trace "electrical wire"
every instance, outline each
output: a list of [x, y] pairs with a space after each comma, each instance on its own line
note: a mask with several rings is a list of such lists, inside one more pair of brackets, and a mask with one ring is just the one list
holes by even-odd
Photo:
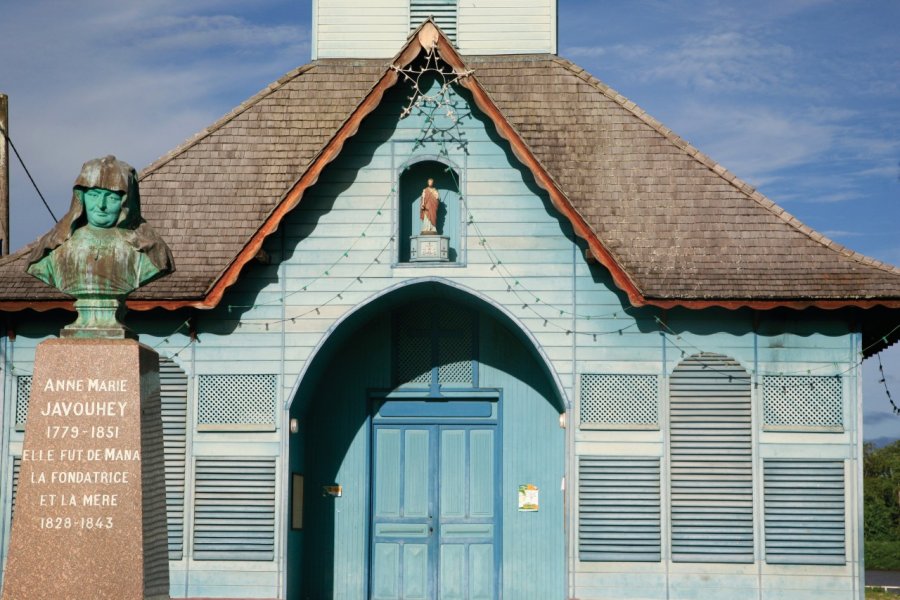
[[0, 127], [0, 134], [4, 135], [31, 183], [41, 200], [53, 219], [55, 223], [59, 222], [37, 185], [34, 179], [17, 149], [7, 131]]

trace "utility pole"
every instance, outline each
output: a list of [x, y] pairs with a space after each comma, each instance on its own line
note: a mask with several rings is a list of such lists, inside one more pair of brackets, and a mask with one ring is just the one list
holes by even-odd
[[4, 256], [10, 253], [10, 245], [9, 241], [10, 231], [9, 190], [9, 148], [8, 133], [9, 129], [8, 108], [8, 96], [0, 92], [0, 256]]

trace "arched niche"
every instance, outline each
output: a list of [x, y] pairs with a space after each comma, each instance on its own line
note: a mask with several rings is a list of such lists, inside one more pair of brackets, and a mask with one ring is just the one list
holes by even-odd
[[428, 179], [434, 179], [434, 186], [438, 189], [440, 196], [437, 229], [439, 234], [449, 237], [449, 248], [448, 257], [450, 263], [462, 263], [464, 254], [464, 229], [462, 225], [464, 218], [461, 204], [462, 192], [464, 187], [463, 170], [451, 161], [441, 156], [416, 157], [400, 167], [398, 174], [398, 204], [397, 208], [398, 236], [398, 254], [397, 259], [399, 263], [409, 263], [411, 252], [410, 237], [419, 233], [421, 225], [420, 214], [420, 202], [423, 189], [427, 186]]

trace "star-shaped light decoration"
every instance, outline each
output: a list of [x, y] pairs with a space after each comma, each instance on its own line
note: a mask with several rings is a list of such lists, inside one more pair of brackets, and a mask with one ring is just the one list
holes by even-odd
[[[441, 59], [435, 47], [425, 49], [425, 64], [417, 68], [411, 66], [401, 67], [391, 64], [391, 68], [402, 76], [403, 80], [411, 84], [413, 94], [408, 97], [409, 103], [401, 114], [401, 118], [409, 116], [415, 108], [423, 109], [429, 108], [431, 113], [439, 112], [443, 114], [455, 124], [458, 119], [454, 103], [450, 95], [453, 87], [459, 80], [472, 74], [471, 70], [460, 72], [453, 69]], [[431, 75], [440, 83], [439, 89], [433, 93], [429, 94], [427, 89], [423, 89], [431, 82]]]

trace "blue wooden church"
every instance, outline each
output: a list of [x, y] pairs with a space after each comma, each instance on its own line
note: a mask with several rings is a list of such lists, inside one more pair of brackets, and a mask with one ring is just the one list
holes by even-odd
[[[556, 0], [313, 0], [313, 61], [287, 74], [140, 173], [143, 214], [173, 250], [177, 271], [132, 296], [127, 324], [161, 355], [172, 598], [580, 600], [616, 599], [845, 600], [863, 597], [860, 360], [898, 339], [900, 270], [844, 248], [815, 232], [580, 67], [556, 55]], [[36, 347], [73, 318], [72, 300], [25, 274], [25, 251], [0, 260], [0, 399], [0, 538], [6, 559]]]

